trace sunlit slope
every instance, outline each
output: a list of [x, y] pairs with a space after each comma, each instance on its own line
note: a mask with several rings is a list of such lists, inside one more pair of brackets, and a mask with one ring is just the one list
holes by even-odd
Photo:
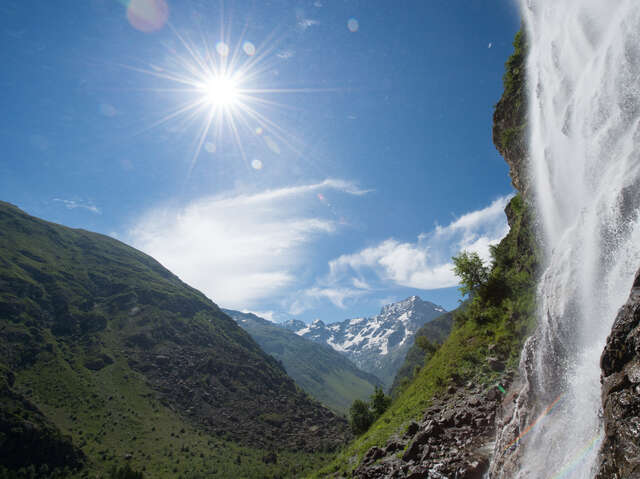
[[402, 435], [411, 420], [420, 420], [424, 410], [430, 405], [432, 397], [441, 395], [448, 386], [472, 381], [479, 386], [494, 384], [503, 374], [491, 368], [487, 360], [491, 356], [503, 362], [507, 369], [516, 368], [523, 340], [533, 327], [535, 298], [534, 277], [537, 261], [530, 216], [520, 197], [516, 195], [507, 208], [511, 230], [493, 252], [494, 262], [487, 287], [482, 289], [466, 307], [455, 311], [453, 332], [432, 358], [419, 372], [414, 379], [370, 429], [337, 456], [333, 463], [315, 474], [313, 477], [326, 477], [338, 473], [348, 476], [359, 463], [366, 451], [373, 446], [383, 446], [395, 434]]
[[352, 362], [343, 355], [329, 347], [299, 336], [295, 333], [253, 314], [229, 310], [223, 310], [238, 322], [265, 351], [281, 362], [287, 372], [303, 390], [335, 411], [345, 414], [355, 399], [368, 399], [373, 392], [376, 385], [381, 385], [380, 380], [374, 376], [358, 369]]
[[454, 313], [452, 310], [443, 314], [434, 320], [423, 325], [415, 334], [414, 340], [394, 378], [391, 388], [391, 393], [393, 397], [399, 394], [400, 390], [408, 385], [415, 375], [418, 370], [424, 366], [425, 358], [426, 355], [424, 350], [416, 344], [417, 338], [421, 336], [425, 337], [431, 342], [435, 344], [439, 344], [445, 341], [452, 329]]
[[[86, 455], [89, 470], [103, 470], [126, 459], [135, 467], [145, 467], [152, 477], [172, 477], [190, 471], [225, 477], [260, 477], [301, 469], [307, 462], [322, 458], [313, 453], [332, 449], [347, 437], [346, 424], [295, 386], [276, 360], [264, 353], [259, 346], [209, 299], [184, 283], [148, 256], [109, 237], [56, 225], [30, 216], [10, 204], [0, 203], [0, 364], [7, 379], [2, 383], [4, 395], [12, 394], [29, 403]], [[275, 465], [271, 456], [264, 455], [274, 450], [280, 458]], [[12, 411], [12, 418], [20, 417], [20, 412]]]

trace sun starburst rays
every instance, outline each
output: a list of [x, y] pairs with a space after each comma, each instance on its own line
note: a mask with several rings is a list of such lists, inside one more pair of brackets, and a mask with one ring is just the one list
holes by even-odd
[[197, 44], [169, 24], [177, 40], [181, 53], [170, 47], [164, 66], [151, 65], [146, 68], [126, 67], [153, 77], [165, 84], [150, 89], [155, 92], [183, 99], [148, 128], [155, 128], [177, 120], [184, 125], [197, 123], [193, 153], [189, 164], [188, 177], [192, 173], [204, 146], [211, 141], [215, 145], [227, 139], [237, 148], [246, 165], [250, 167], [246, 152], [247, 145], [262, 135], [259, 145], [279, 154], [279, 147], [274, 147], [274, 139], [297, 155], [301, 155], [302, 143], [271, 114], [278, 110], [298, 110], [294, 105], [277, 101], [273, 97], [283, 94], [327, 91], [329, 89], [260, 87], [260, 83], [281, 59], [275, 55], [276, 43], [272, 35], [258, 47], [246, 42], [243, 47], [244, 30], [234, 48], [228, 47], [229, 43], [221, 40], [215, 44], [207, 41], [201, 31], [201, 41]]

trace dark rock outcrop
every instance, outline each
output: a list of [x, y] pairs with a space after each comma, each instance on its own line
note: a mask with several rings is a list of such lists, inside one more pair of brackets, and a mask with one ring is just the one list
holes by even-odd
[[[434, 400], [424, 414], [423, 419], [420, 423], [411, 422], [402, 438], [390, 438], [385, 448], [373, 447], [368, 451], [360, 465], [354, 472], [354, 477], [361, 479], [369, 479], [385, 477], [420, 478], [451, 478], [480, 479], [488, 469], [495, 433], [495, 420], [497, 411], [502, 407], [503, 394], [496, 386], [480, 391], [471, 384], [439, 400]], [[501, 387], [507, 387], [513, 376], [507, 373], [502, 380]]]
[[636, 276], [628, 301], [619, 311], [601, 358], [601, 366], [602, 400], [605, 435], [601, 449], [601, 461], [597, 479], [631, 479], [640, 478], [640, 269]]

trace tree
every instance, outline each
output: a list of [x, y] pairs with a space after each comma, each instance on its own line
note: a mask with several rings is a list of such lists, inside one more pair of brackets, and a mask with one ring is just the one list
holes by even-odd
[[369, 407], [368, 403], [362, 400], [356, 399], [350, 408], [350, 422], [352, 430], [355, 435], [359, 435], [367, 431], [373, 422], [374, 418], [373, 414]]
[[489, 267], [484, 264], [478, 253], [472, 252], [462, 251], [459, 255], [452, 258], [454, 265], [454, 272], [460, 279], [461, 285], [459, 289], [463, 295], [476, 293], [478, 289], [487, 283], [489, 276]]
[[371, 397], [371, 408], [376, 418], [379, 417], [387, 410], [391, 403], [391, 399], [389, 396], [385, 395], [381, 387], [376, 386], [373, 394]]

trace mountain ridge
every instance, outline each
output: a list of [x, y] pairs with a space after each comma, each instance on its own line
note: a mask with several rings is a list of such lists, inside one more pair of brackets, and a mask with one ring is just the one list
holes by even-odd
[[332, 409], [345, 415], [355, 399], [368, 399], [375, 387], [382, 384], [378, 378], [357, 368], [347, 357], [326, 345], [314, 342], [252, 313], [243, 313], [238, 311], [222, 309], [255, 339], [264, 351], [281, 361], [286, 371], [303, 390]]
[[[307, 325], [297, 320], [291, 320], [281, 325], [301, 336], [322, 344], [325, 344], [344, 354], [356, 364], [359, 368], [380, 378], [387, 388], [391, 385], [396, 373], [402, 364], [406, 354], [413, 343], [415, 332], [422, 326], [447, 311], [440, 306], [414, 295], [403, 300], [383, 306], [379, 314], [370, 318], [362, 317], [326, 324], [318, 319]], [[445, 336], [431, 339], [438, 341], [443, 341]]]

